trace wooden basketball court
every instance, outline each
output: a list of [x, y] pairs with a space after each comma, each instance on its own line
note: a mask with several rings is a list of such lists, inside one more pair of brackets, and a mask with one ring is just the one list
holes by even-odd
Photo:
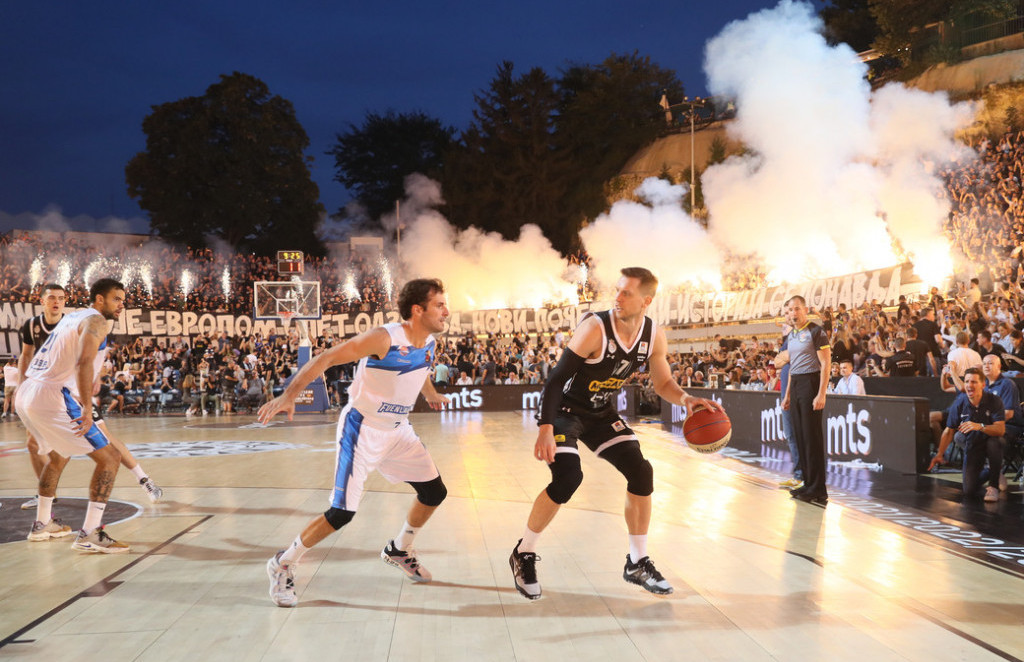
[[[108, 521], [110, 535], [133, 544], [129, 555], [84, 555], [70, 550], [71, 538], [35, 544], [24, 540], [35, 514], [17, 506], [36, 491], [19, 422], [0, 423], [0, 516], [9, 541], [0, 545], [0, 659], [80, 660], [315, 660], [319, 659], [487, 661], [770, 660], [1016, 660], [1024, 658], [1024, 566], [1015, 561], [1016, 545], [943, 522], [929, 527], [927, 514], [834, 489], [828, 509], [795, 502], [775, 486], [778, 474], [722, 456], [698, 456], [657, 425], [636, 426], [655, 471], [654, 519], [648, 543], [652, 558], [676, 590], [670, 597], [656, 597], [621, 579], [627, 544], [622, 512], [624, 482], [613, 469], [583, 450], [584, 484], [540, 540], [538, 571], [545, 597], [533, 603], [513, 588], [507, 557], [521, 534], [533, 498], [547, 483], [548, 471], [530, 456], [536, 429], [530, 412], [413, 414], [413, 423], [434, 455], [450, 495], [415, 541], [421, 561], [435, 576], [431, 584], [415, 584], [378, 557], [402, 523], [413, 491], [375, 476], [354, 522], [308, 554], [297, 570], [298, 607], [279, 609], [269, 599], [265, 562], [326, 506], [332, 477], [335, 414], [297, 416], [295, 423], [256, 427], [251, 416], [112, 418], [107, 426], [130, 446], [166, 495], [153, 506], [123, 468], [114, 491], [123, 522]], [[67, 466], [54, 512], [80, 527], [91, 462], [78, 458]]]

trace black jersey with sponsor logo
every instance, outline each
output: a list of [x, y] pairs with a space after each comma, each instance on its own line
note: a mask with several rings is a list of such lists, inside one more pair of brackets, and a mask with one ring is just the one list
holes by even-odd
[[597, 413], [614, 408], [614, 397], [628, 377], [649, 358], [652, 349], [654, 334], [654, 322], [648, 317], [644, 317], [641, 330], [629, 348], [624, 343], [629, 339], [620, 339], [615, 332], [610, 311], [593, 313], [602, 324], [602, 350], [597, 359], [588, 359], [578, 371], [566, 384], [563, 391], [562, 408], [574, 413], [588, 412]]
[[50, 324], [46, 322], [44, 313], [40, 314], [29, 319], [22, 325], [20, 332], [20, 339], [22, 344], [32, 345], [37, 348], [41, 347], [58, 323]]

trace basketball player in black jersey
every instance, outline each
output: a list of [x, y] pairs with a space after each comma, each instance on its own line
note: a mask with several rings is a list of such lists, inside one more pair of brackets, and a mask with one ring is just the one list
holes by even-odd
[[563, 504], [567, 503], [583, 479], [577, 442], [581, 441], [595, 454], [611, 463], [627, 480], [625, 517], [629, 535], [629, 550], [623, 574], [624, 579], [656, 594], [669, 594], [673, 590], [648, 557], [646, 548], [653, 489], [653, 469], [642, 453], [635, 434], [615, 410], [616, 396], [626, 379], [645, 362], [649, 365], [651, 380], [657, 394], [669, 402], [691, 408], [702, 406], [718, 411], [719, 404], [689, 395], [672, 379], [667, 357], [667, 341], [664, 333], [645, 313], [655, 294], [658, 281], [648, 269], [634, 267], [621, 270], [613, 309], [585, 316], [576, 329], [559, 362], [551, 372], [542, 396], [538, 436], [534, 451], [535, 458], [547, 462], [553, 476], [549, 486], [536, 497], [523, 537], [509, 556], [516, 589], [529, 600], [541, 598], [541, 588], [536, 576], [536, 542]]
[[[61, 284], [50, 283], [43, 286], [40, 301], [43, 307], [42, 313], [27, 320], [22, 326], [19, 333], [22, 346], [19, 358], [19, 384], [24, 383], [27, 370], [35, 354], [36, 349], [44, 344], [52, 331], [64, 316], [66, 303], [66, 290]], [[98, 407], [93, 407], [93, 421], [101, 426], [104, 433], [119, 452], [121, 457], [121, 463], [135, 475], [141, 487], [151, 501], [156, 502], [162, 498], [163, 491], [146, 473], [121, 441], [110, 435], [104, 423]], [[33, 435], [29, 431], [26, 445], [34, 473], [38, 480], [47, 462], [47, 456], [39, 454], [39, 446]], [[21, 504], [21, 510], [32, 510], [37, 508], [38, 496]]]

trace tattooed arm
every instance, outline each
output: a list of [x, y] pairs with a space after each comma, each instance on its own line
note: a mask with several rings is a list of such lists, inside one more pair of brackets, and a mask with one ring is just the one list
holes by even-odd
[[76, 420], [77, 435], [82, 436], [92, 427], [92, 401], [91, 397], [94, 373], [93, 365], [100, 345], [107, 333], [107, 320], [101, 315], [90, 315], [81, 322], [79, 328], [79, 339], [77, 351], [76, 376], [77, 391], [81, 400], [82, 417]]

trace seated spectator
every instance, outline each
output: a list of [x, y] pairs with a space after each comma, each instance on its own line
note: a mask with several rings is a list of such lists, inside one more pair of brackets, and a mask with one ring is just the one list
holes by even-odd
[[840, 378], [831, 391], [838, 395], [866, 395], [863, 381], [860, 376], [854, 373], [852, 360], [848, 359], [844, 359], [840, 364], [839, 368], [840, 372]]
[[979, 368], [969, 368], [964, 376], [964, 390], [950, 407], [937, 452], [929, 465], [928, 470], [932, 471], [944, 462], [944, 455], [951, 442], [963, 450], [963, 465], [962, 472], [964, 497], [975, 497], [986, 483], [984, 499], [987, 503], [997, 501], [999, 493], [999, 471], [988, 472], [986, 482], [985, 464], [987, 459], [989, 467], [1002, 467], [1005, 429], [1005, 409], [1002, 401], [998, 396], [984, 390], [984, 375]]

